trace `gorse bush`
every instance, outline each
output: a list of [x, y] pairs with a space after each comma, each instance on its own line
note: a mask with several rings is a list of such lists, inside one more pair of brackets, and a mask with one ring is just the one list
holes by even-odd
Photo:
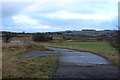
[[120, 52], [120, 30], [115, 31], [112, 35], [109, 36], [107, 40], [111, 45], [111, 46], [115, 48]]
[[35, 33], [35, 35], [34, 33], [32, 37], [33, 41], [40, 42], [46, 42], [52, 40], [52, 37], [50, 37], [47, 35], [43, 33]]

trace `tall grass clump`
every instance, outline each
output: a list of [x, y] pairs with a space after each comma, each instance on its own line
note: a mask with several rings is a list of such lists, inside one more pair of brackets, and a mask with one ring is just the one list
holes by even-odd
[[15, 42], [13, 43], [3, 43], [2, 45], [2, 49], [12, 49], [16, 50], [25, 49], [31, 49], [34, 45], [31, 43], [21, 43]]

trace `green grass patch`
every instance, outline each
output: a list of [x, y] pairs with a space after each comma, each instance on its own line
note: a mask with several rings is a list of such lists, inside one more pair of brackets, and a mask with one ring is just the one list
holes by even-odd
[[93, 50], [98, 52], [107, 53], [113, 53], [114, 54], [115, 53], [116, 55], [117, 51], [112, 47], [111, 47], [109, 43], [105, 42], [65, 42], [61, 43], [52, 43], [56, 45], [68, 46], [76, 48], [79, 48], [85, 50]]

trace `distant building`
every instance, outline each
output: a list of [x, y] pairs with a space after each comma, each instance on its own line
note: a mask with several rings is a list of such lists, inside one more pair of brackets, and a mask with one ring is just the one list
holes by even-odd
[[91, 29], [84, 29], [81, 31], [95, 31], [97, 30]]

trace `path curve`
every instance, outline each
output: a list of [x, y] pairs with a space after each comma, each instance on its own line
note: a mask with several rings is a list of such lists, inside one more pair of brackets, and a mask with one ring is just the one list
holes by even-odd
[[119, 72], [118, 71], [118, 67], [114, 66], [113, 64], [109, 62], [104, 58], [100, 56], [87, 52], [83, 52], [67, 49], [63, 49], [50, 47], [46, 47], [46, 48], [51, 49], [55, 51], [60, 52], [62, 55], [59, 60], [58, 66], [59, 65], [54, 75], [53, 74], [53, 78], [116, 78], [116, 80], [119, 76], [118, 77]]

